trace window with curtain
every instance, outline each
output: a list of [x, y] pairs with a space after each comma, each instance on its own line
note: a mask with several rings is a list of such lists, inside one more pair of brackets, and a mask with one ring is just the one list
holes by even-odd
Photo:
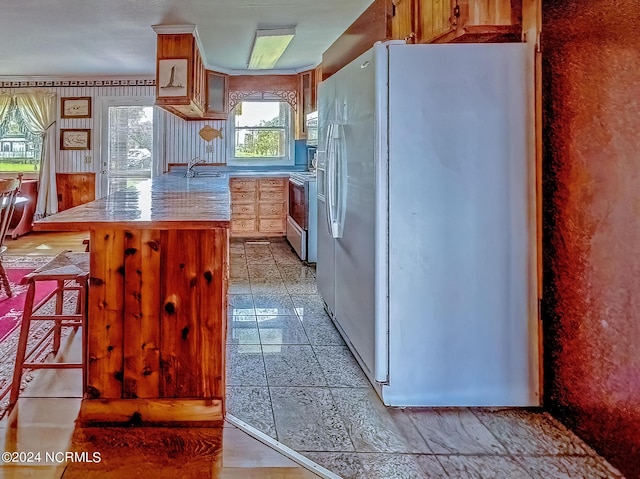
[[42, 139], [41, 135], [32, 133], [26, 126], [23, 117], [14, 102], [9, 108], [2, 122], [0, 122], [0, 173], [25, 172], [35, 172], [39, 171], [42, 145]]

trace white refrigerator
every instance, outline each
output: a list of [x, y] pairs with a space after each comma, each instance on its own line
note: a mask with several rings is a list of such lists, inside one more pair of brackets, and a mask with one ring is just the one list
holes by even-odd
[[528, 54], [525, 44], [468, 44], [411, 45], [387, 41], [372, 48], [319, 85], [318, 206], [317, 284], [321, 295], [337, 327], [386, 406], [536, 406], [540, 404], [535, 247], [535, 172], [530, 135], [532, 124]]

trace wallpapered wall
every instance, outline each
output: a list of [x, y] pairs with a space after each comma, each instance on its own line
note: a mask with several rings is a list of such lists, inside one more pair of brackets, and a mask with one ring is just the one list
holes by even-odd
[[[102, 100], [129, 97], [141, 98], [146, 97], [151, 98], [151, 105], [155, 96], [155, 81], [148, 79], [127, 79], [117, 80], [111, 79], [83, 81], [79, 80], [36, 81], [24, 79], [10, 82], [0, 82], [0, 91], [11, 92], [14, 88], [27, 89], [32, 88], [55, 92], [58, 98], [58, 117], [56, 127], [56, 137], [59, 143], [60, 129], [70, 128], [91, 129], [91, 150], [57, 150], [57, 170], [63, 172], [75, 172], [100, 171], [101, 139], [101, 114], [99, 106]], [[181, 163], [197, 156], [208, 163], [221, 164], [225, 163], [225, 153], [226, 123], [222, 121], [185, 121], [163, 110], [158, 109], [158, 119], [161, 125], [161, 151], [156, 152], [162, 163], [162, 171], [166, 171], [168, 163]], [[87, 119], [81, 118], [60, 118], [60, 100], [64, 97], [92, 97], [92, 117]], [[223, 139], [216, 138], [211, 143], [212, 151], [206, 152], [207, 143], [199, 137], [198, 132], [205, 124], [222, 130]], [[89, 156], [90, 162], [84, 161]]]

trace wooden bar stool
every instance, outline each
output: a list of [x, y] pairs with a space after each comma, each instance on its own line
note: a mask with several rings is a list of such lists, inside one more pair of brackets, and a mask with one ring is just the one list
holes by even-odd
[[[22, 284], [28, 284], [13, 377], [9, 404], [13, 406], [18, 399], [24, 369], [45, 369], [50, 368], [57, 369], [84, 368], [84, 363], [58, 362], [33, 362], [34, 353], [40, 351], [43, 344], [53, 335], [52, 349], [55, 356], [60, 348], [62, 327], [72, 327], [77, 330], [79, 326], [84, 326], [86, 318], [89, 269], [89, 254], [84, 252], [77, 252], [65, 251], [54, 257], [51, 261], [27, 275], [22, 279]], [[27, 351], [27, 347], [31, 321], [55, 321], [54, 325], [37, 343], [34, 347]], [[57, 287], [34, 306], [37, 284], [42, 281], [57, 281]], [[65, 291], [77, 291], [76, 304], [73, 313], [64, 310]], [[40, 311], [44, 305], [55, 297], [53, 312], [46, 314]], [[82, 328], [82, 357], [84, 358], [86, 342], [86, 327]], [[83, 384], [86, 377], [83, 372]]]

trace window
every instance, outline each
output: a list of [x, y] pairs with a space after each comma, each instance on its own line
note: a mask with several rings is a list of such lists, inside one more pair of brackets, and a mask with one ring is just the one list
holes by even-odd
[[288, 103], [280, 100], [249, 99], [241, 102], [232, 110], [229, 120], [230, 132], [230, 151], [228, 163], [232, 165], [294, 165], [292, 133], [292, 109]]
[[4, 121], [0, 126], [0, 172], [29, 172], [38, 171], [40, 166], [41, 143], [41, 136], [31, 133], [24, 124], [19, 110], [14, 104], [7, 114]]

